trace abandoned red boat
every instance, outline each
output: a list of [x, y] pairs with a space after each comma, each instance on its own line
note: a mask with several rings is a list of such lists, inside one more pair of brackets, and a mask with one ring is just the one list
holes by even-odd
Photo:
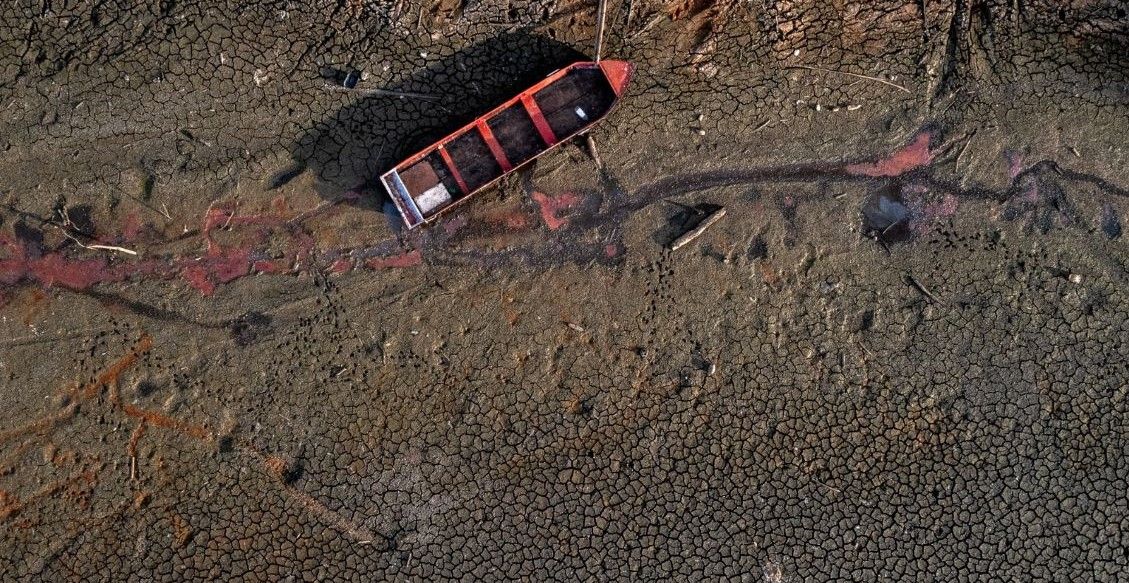
[[586, 130], [608, 114], [625, 89], [634, 67], [628, 62], [604, 60], [599, 62], [578, 62], [554, 72], [538, 83], [462, 128], [405, 160], [381, 176], [381, 180], [409, 229], [431, 221], [442, 213], [561, 143]]

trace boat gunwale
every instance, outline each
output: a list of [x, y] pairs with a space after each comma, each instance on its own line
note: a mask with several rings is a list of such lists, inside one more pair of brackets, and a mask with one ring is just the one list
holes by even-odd
[[[427, 216], [420, 213], [421, 221], [414, 223], [407, 222], [408, 213], [405, 209], [403, 201], [389, 192], [394, 203], [409, 229], [425, 224], [429, 224], [445, 213], [469, 199], [475, 194], [494, 185], [510, 174], [520, 169], [568, 140], [587, 131], [613, 111], [620, 100], [621, 96], [608, 72], [596, 61], [578, 61], [554, 71], [541, 80], [463, 126], [400, 162], [379, 177], [388, 191], [386, 180], [390, 175], [399, 173], [467, 132], [476, 130], [479, 123], [486, 123], [502, 111], [522, 101], [523, 97], [527, 95], [532, 99], [533, 94], [559, 80], [572, 70], [583, 68], [598, 68], [611, 87], [615, 97], [606, 111], [577, 130], [563, 137], [559, 136], [556, 142], [547, 146], [523, 162], [512, 166], [510, 170], [504, 170], [501, 174], [471, 191], [465, 193], [458, 199]], [[619, 61], [632, 67], [629, 62]]]

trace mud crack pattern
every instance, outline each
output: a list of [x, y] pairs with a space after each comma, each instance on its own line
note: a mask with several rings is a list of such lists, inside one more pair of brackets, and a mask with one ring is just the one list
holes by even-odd
[[[1129, 261], [1122, 234], [1126, 206], [1126, 8], [1118, 2], [714, 2], [610, 2], [606, 55], [635, 61], [639, 73], [617, 111], [592, 133], [604, 165], [598, 170], [584, 149], [568, 144], [424, 233], [403, 233], [370, 183], [374, 174], [562, 64], [587, 57], [595, 3], [442, 2], [20, 3], [0, 9], [0, 400], [0, 580], [388, 580], [499, 579], [754, 580], [1115, 580], [1129, 569], [1125, 402], [1129, 385]], [[722, 205], [728, 214], [692, 245], [672, 253], [666, 245]]]

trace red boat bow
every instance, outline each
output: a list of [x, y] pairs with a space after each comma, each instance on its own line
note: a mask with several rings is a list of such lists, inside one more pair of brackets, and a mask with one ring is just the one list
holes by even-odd
[[608, 60], [604, 61], [600, 61], [599, 64], [617, 97], [622, 95], [625, 90], [630, 80], [633, 70], [633, 65], [625, 61]]

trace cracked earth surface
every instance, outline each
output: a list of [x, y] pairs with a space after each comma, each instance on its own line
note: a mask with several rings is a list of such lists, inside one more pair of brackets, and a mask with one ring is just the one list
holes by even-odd
[[[596, 6], [588, 2], [163, 2], [14, 3], [0, 9], [0, 574], [3, 580], [436, 580], [440, 579], [815, 580], [1117, 580], [1129, 569], [1125, 401], [1129, 387], [1129, 260], [1122, 233], [1129, 196], [1124, 135], [1129, 131], [1129, 17], [1124, 3], [1110, 1], [610, 2], [604, 55], [634, 61], [638, 72], [617, 110], [592, 132], [603, 168], [578, 144], [565, 145], [423, 231], [404, 232], [371, 182], [376, 174], [552, 70], [591, 52]], [[692, 244], [672, 252], [668, 243], [721, 206], [727, 214]], [[341, 72], [364, 72], [355, 90], [340, 88]]]

